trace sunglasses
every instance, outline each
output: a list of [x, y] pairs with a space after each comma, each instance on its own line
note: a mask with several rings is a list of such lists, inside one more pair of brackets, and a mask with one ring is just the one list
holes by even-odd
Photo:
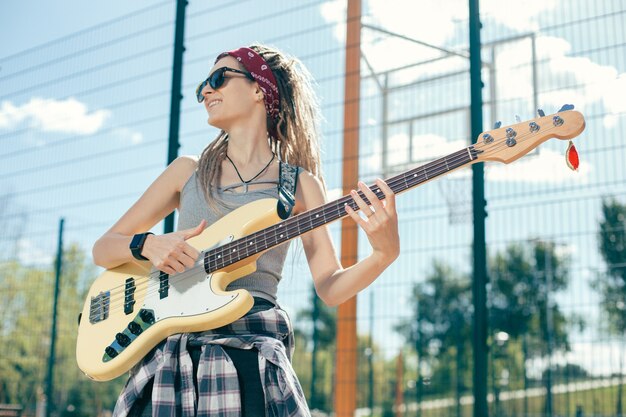
[[224, 83], [226, 78], [230, 78], [225, 76], [225, 72], [230, 72], [242, 74], [246, 76], [250, 81], [255, 81], [251, 74], [247, 72], [227, 67], [221, 67], [216, 70], [207, 77], [207, 79], [200, 83], [196, 89], [196, 96], [199, 103], [202, 103], [204, 100], [204, 96], [202, 95], [202, 91], [207, 84], [214, 90], [220, 88]]

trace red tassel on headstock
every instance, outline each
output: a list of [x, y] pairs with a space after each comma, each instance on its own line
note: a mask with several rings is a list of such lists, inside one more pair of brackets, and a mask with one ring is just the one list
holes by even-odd
[[567, 166], [571, 169], [575, 171], [577, 171], [579, 166], [579, 158], [578, 153], [572, 141], [570, 139], [566, 152], [566, 160]]

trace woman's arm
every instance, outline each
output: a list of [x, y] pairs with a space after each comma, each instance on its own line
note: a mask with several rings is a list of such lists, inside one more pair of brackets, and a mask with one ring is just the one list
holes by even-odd
[[[92, 252], [94, 263], [105, 268], [112, 268], [130, 261], [134, 259], [130, 251], [129, 246], [134, 234], [147, 231], [178, 207], [180, 192], [184, 184], [196, 168], [197, 162], [193, 157], [181, 156], [172, 162], [165, 170], [149, 187], [133, 206], [101, 237], [95, 242]], [[149, 235], [144, 245], [143, 255], [147, 257], [148, 247], [154, 243], [155, 236]]]
[[[349, 299], [371, 284], [399, 255], [399, 240], [397, 215], [395, 209], [395, 196], [385, 183], [379, 180], [378, 185], [386, 194], [385, 205], [361, 182], [360, 188], [372, 203], [375, 211], [366, 221], [348, 207], [347, 212], [359, 226], [364, 229], [372, 246], [372, 254], [349, 268], [344, 268], [337, 257], [334, 246], [327, 227], [319, 227], [301, 237], [318, 296], [328, 305], [336, 306]], [[302, 201], [302, 210], [308, 210], [326, 203], [326, 197], [320, 181], [305, 170], [299, 177], [300, 185], [296, 197]], [[372, 212], [360, 198], [353, 194], [353, 196], [363, 211], [368, 214]]]

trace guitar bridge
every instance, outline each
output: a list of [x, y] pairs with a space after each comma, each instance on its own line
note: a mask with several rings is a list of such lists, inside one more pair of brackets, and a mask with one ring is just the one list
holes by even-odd
[[94, 324], [107, 319], [109, 315], [110, 297], [110, 291], [102, 292], [95, 297], [92, 297], [90, 304], [89, 320], [91, 324]]

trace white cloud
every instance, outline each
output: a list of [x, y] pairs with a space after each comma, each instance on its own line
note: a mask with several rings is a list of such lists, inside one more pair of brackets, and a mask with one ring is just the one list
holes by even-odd
[[[464, 18], [467, 14], [466, 6], [466, 2], [459, 0], [451, 0], [439, 3], [437, 7], [424, 10], [424, 5], [418, 2], [407, 3], [401, 0], [370, 0], [369, 5], [369, 14], [363, 17], [364, 22], [418, 41], [438, 46], [443, 46], [447, 38], [454, 32], [456, 21]], [[372, 33], [370, 30], [364, 29], [363, 34]]]
[[[440, 46], [454, 30], [455, 21], [449, 17], [459, 9], [453, 5], [461, 2], [458, 0], [442, 3], [440, 7], [435, 8], [425, 13], [421, 5], [411, 4], [404, 1], [387, 1], [373, 0], [368, 2], [369, 9], [363, 11], [362, 22], [367, 24], [427, 43]], [[363, 53], [377, 72], [401, 66], [408, 63], [440, 56], [441, 52], [429, 47], [419, 45], [415, 43], [395, 37], [389, 36], [368, 28], [363, 28], [361, 32]], [[346, 28], [345, 21], [347, 13], [345, 1], [325, 2], [320, 9], [321, 15], [327, 22], [336, 24], [333, 32], [336, 39], [341, 43], [346, 43]], [[423, 72], [437, 72], [441, 68], [425, 67], [419, 69], [419, 75]], [[410, 76], [414, 78], [416, 74], [415, 70]], [[408, 77], [405, 73], [403, 78]]]
[[[566, 56], [573, 49], [565, 39], [540, 35], [536, 39], [539, 85], [540, 91], [546, 91], [540, 95], [540, 106], [549, 114], [565, 103], [574, 103], [580, 110], [594, 103], [601, 103], [608, 114], [603, 121], [606, 128], [614, 127], [620, 114], [626, 113], [626, 73], [619, 73], [615, 67], [599, 64], [586, 57]], [[398, 0], [369, 0], [364, 7], [363, 22], [423, 42], [439, 47], [446, 47], [455, 34], [457, 22], [465, 25], [468, 17], [466, 0], [452, 0], [437, 3], [437, 7], [425, 9], [423, 4], [411, 4]], [[362, 48], [365, 56], [377, 72], [425, 60], [442, 55], [440, 51], [365, 28], [362, 31]], [[497, 91], [499, 99], [516, 98], [530, 98], [533, 89], [529, 59], [531, 52], [529, 39], [502, 45], [496, 49], [497, 74], [498, 80]], [[537, 31], [538, 17], [557, 6], [556, 0], [528, 0], [520, 2], [503, 2], [499, 0], [483, 0], [481, 4], [482, 21], [485, 26], [495, 22], [506, 27], [514, 33], [527, 33]], [[442, 74], [467, 68], [466, 58], [455, 57], [420, 66], [397, 75], [396, 82], [408, 82], [433, 74]], [[345, 1], [324, 3], [321, 9], [322, 16], [328, 21], [336, 23], [335, 36], [341, 42], [345, 42]]]
[[[376, 71], [384, 71], [421, 61], [428, 60], [442, 56], [443, 52], [427, 45], [432, 45], [436, 47], [445, 47], [446, 39], [454, 33], [456, 22], [463, 15], [456, 6], [459, 0], [441, 2], [436, 8], [432, 8], [425, 12], [422, 4], [402, 2], [397, 0], [387, 1], [374, 0], [369, 2], [369, 13], [363, 17], [363, 23], [418, 41], [414, 42], [395, 36], [385, 34], [370, 28], [365, 28], [361, 31], [362, 41], [362, 52]], [[455, 62], [446, 60], [415, 68], [395, 75], [397, 82], [409, 82], [421, 76], [438, 73], [451, 67], [465, 64], [466, 58], [452, 58]]]
[[143, 134], [139, 132], [132, 130], [128, 128], [122, 127], [123, 128], [118, 128], [113, 131], [113, 133], [116, 137], [120, 138], [124, 141], [128, 141], [134, 145], [143, 142]]
[[31, 126], [45, 132], [55, 132], [85, 135], [93, 134], [99, 130], [110, 116], [110, 110], [100, 110], [89, 112], [86, 105], [73, 98], [63, 100], [33, 98], [28, 102], [18, 107], [9, 101], [4, 101], [0, 107], [0, 129], [12, 129], [23, 123], [27, 123]]
[[[367, 27], [361, 30], [363, 53], [377, 72], [441, 56], [443, 52], [435, 48], [451, 49], [446, 44], [454, 36], [458, 24], [466, 24], [468, 17], [468, 9], [466, 0], [450, 0], [436, 3], [436, 7], [427, 7], [423, 3], [400, 0], [370, 0], [364, 4], [362, 20], [364, 24], [374, 26], [416, 41], [414, 42], [395, 36], [387, 35]], [[492, 21], [508, 26], [511, 30], [518, 33], [536, 30], [538, 15], [556, 6], [556, 0], [529, 0], [513, 4], [496, 0], [485, 0], [481, 5], [481, 13], [484, 25]], [[325, 2], [320, 9], [321, 15], [327, 21], [335, 24], [334, 35], [339, 42], [344, 43], [346, 34], [345, 19], [347, 11], [345, 1]], [[407, 82], [419, 76], [447, 71], [454, 67], [467, 64], [467, 58], [453, 58], [453, 63], [449, 60], [426, 66], [422, 66], [408, 74], [403, 74], [403, 81]], [[419, 45], [418, 42], [434, 46]]]
[[[419, 165], [449, 154], [459, 150], [466, 146], [463, 141], [447, 141], [447, 139], [441, 136], [433, 134], [413, 136], [413, 161], [419, 161], [414, 165]], [[390, 136], [389, 141], [387, 159], [388, 166], [402, 166], [409, 170], [408, 162], [409, 164], [409, 139], [407, 134], [401, 133]], [[380, 172], [382, 168], [382, 151], [380, 142], [376, 142], [373, 147], [373, 152], [367, 157], [363, 159], [364, 170], [368, 172]]]
[[430, 161], [450, 154], [466, 147], [467, 145], [464, 141], [460, 140], [454, 141], [449, 141], [444, 137], [433, 134], [416, 135], [413, 139], [414, 147], [414, 160], [423, 160]]
[[328, 189], [327, 192], [327, 200], [330, 202], [338, 199], [344, 195], [343, 190], [343, 189], [338, 187], [336, 188]]
[[320, 12], [322, 16], [327, 22], [336, 24], [333, 33], [336, 39], [341, 43], [345, 43], [346, 30], [345, 21], [347, 10], [346, 2], [341, 0], [336, 0], [334, 1], [329, 1], [322, 4], [320, 8]]
[[48, 252], [42, 248], [37, 246], [35, 241], [22, 238], [17, 243], [17, 254], [19, 262], [24, 265], [51, 265], [56, 256]]
[[[555, 112], [562, 104], [573, 103], [581, 110], [595, 103], [601, 102], [608, 113], [622, 113], [626, 111], [626, 102], [623, 98], [626, 94], [626, 73], [619, 74], [615, 67], [597, 64], [588, 58], [567, 56], [572, 47], [565, 39], [545, 36], [539, 36], [536, 40], [538, 62], [546, 62], [540, 65], [538, 78], [540, 91], [546, 91], [540, 95], [540, 106], [548, 113]], [[502, 99], [529, 97], [533, 89], [529, 59], [530, 49], [530, 42], [517, 42], [497, 51], [496, 62], [505, 62], [507, 67], [498, 69], [498, 82], [497, 86], [498, 96]], [[605, 127], [610, 128], [616, 123], [616, 117], [610, 115], [604, 118]]]
[[617, 114], [622, 113], [626, 113], [626, 73], [622, 73], [607, 86], [602, 97], [604, 102], [605, 107], [608, 112], [613, 114], [606, 115], [604, 118], [604, 125], [608, 128], [614, 127], [619, 116]]
[[537, 155], [528, 156], [509, 164], [485, 164], [485, 176], [488, 181], [500, 182], [550, 183], [555, 184], [575, 180], [578, 184], [586, 183], [592, 168], [590, 164], [586, 162], [581, 162], [578, 171], [574, 172], [567, 167], [564, 154], [560, 154], [549, 149], [544, 149]]
[[[538, 16], [554, 8], [558, 5], [556, 0], [535, 0], [513, 1], [491, 0], [480, 0], [481, 18], [486, 24], [489, 19], [515, 30], [519, 33], [524, 32], [534, 31], [538, 29]], [[463, 1], [458, 7], [467, 9], [467, 2]]]
[[[368, 0], [363, 7], [363, 22], [384, 28], [411, 38], [439, 46], [443, 46], [445, 42], [454, 32], [456, 23], [467, 21], [469, 15], [467, 0], [449, 0], [431, 3], [433, 7], [429, 7], [422, 2], [408, 2], [404, 0]], [[557, 4], [557, 0], [528, 0], [517, 2], [503, 2], [499, 0], [482, 0], [480, 6], [483, 23], [488, 25], [490, 20], [502, 24], [519, 33], [537, 30], [537, 17], [549, 10], [555, 8]], [[321, 9], [322, 17], [329, 22], [338, 23], [335, 32], [336, 39], [345, 43], [345, 25], [340, 25], [345, 22], [346, 10], [346, 2], [338, 0], [322, 4]]]

